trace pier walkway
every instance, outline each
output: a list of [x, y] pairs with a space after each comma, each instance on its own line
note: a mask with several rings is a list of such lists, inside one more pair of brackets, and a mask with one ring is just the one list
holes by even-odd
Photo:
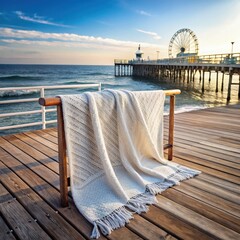
[[[203, 171], [200, 175], [192, 179], [183, 182], [179, 185], [169, 189], [157, 196], [159, 202], [150, 208], [148, 213], [137, 215], [126, 227], [116, 230], [109, 236], [99, 239], [123, 240], [132, 239], [149, 239], [153, 240], [162, 239], [174, 240], [179, 239], [236, 239], [240, 239], [240, 144], [239, 140], [240, 132], [240, 104], [176, 114], [175, 119], [175, 129], [174, 162]], [[47, 129], [0, 137], [0, 240], [17, 239], [58, 239], [89, 239], [92, 227], [76, 209], [71, 197], [69, 197], [70, 206], [62, 209], [59, 202], [59, 182], [58, 169], [57, 134], [56, 129]], [[168, 120], [166, 115], [165, 120], [166, 141]]]
[[[211, 74], [216, 72], [216, 92], [223, 91], [223, 86], [227, 84], [228, 88], [227, 96], [227, 100], [230, 101], [231, 97], [231, 90], [233, 85], [238, 85], [238, 96], [240, 100], [240, 53], [232, 53], [230, 54], [218, 54], [197, 56], [193, 56], [173, 58], [152, 60], [137, 60], [115, 59], [114, 63], [115, 65], [115, 76], [133, 76], [156, 79], [157, 81], [162, 79], [166, 79], [184, 81], [188, 83], [192, 82], [198, 78], [202, 85], [202, 92], [204, 92], [206, 87], [206, 72], [209, 76], [209, 83], [211, 80]], [[234, 75], [238, 75], [238, 81], [232, 79]]]

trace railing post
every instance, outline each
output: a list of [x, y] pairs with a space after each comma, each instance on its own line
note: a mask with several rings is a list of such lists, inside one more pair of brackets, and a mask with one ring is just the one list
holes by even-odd
[[101, 83], [99, 83], [98, 90], [99, 91], [101, 91]]
[[[41, 106], [42, 114], [42, 129], [46, 129], [46, 111], [45, 106]], [[44, 98], [44, 94], [45, 96], [44, 92], [44, 88], [43, 87], [40, 89], [41, 93], [40, 96], [41, 94], [41, 98]]]
[[169, 117], [169, 130], [168, 143], [170, 146], [170, 148], [168, 150], [168, 160], [172, 160], [173, 156], [173, 149], [174, 133], [174, 115], [175, 99], [175, 95], [171, 95], [173, 96], [170, 96], [170, 100]]
[[61, 206], [64, 207], [68, 206], [68, 190], [67, 171], [67, 164], [66, 147], [66, 143], [64, 127], [63, 113], [62, 106], [61, 104], [57, 106], [58, 132], [58, 146], [59, 166], [60, 186], [60, 192]]

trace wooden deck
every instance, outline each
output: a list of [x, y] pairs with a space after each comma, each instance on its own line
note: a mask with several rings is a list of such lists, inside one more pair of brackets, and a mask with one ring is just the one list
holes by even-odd
[[[150, 207], [149, 213], [138, 215], [125, 227], [117, 230], [110, 235], [101, 239], [123, 240], [132, 239], [202, 239], [240, 239], [240, 105], [232, 105], [225, 107], [214, 108], [186, 113], [177, 114], [175, 121], [175, 138], [174, 161], [183, 165], [201, 170], [203, 173], [192, 179], [185, 181], [157, 196], [159, 203]], [[70, 198], [70, 206], [66, 208], [61, 208], [59, 202], [59, 186], [57, 154], [57, 134], [55, 129], [48, 129], [0, 137], [0, 240], [15, 239], [89, 239], [92, 227], [79, 213]]]

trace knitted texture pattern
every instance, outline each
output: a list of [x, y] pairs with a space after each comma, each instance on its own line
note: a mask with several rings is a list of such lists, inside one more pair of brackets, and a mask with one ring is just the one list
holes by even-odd
[[144, 91], [136, 92], [112, 90], [105, 90], [101, 92], [90, 92], [77, 95], [66, 95], [61, 97], [63, 107], [64, 121], [71, 180], [71, 188], [74, 201], [79, 210], [93, 225], [92, 238], [98, 238], [101, 232], [105, 235], [110, 234], [112, 230], [123, 226], [132, 218], [134, 213], [147, 212], [149, 204], [156, 202], [155, 195], [184, 180], [199, 174], [201, 172], [165, 160], [163, 152], [163, 112], [165, 96], [163, 91]]

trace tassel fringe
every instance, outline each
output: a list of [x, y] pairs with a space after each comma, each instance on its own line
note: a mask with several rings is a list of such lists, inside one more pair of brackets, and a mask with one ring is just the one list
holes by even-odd
[[186, 167], [178, 167], [177, 172], [170, 176], [162, 182], [150, 184], [146, 186], [146, 192], [133, 197], [122, 207], [114, 211], [110, 214], [104, 217], [93, 222], [93, 230], [90, 238], [95, 238], [95, 239], [100, 237], [100, 230], [103, 235], [108, 235], [115, 229], [125, 226], [125, 224], [129, 222], [129, 220], [133, 218], [133, 214], [136, 213], [140, 214], [140, 213], [148, 211], [148, 206], [157, 202], [155, 195], [162, 192], [168, 188], [179, 184], [180, 181], [191, 178], [201, 173], [200, 171], [193, 170]]
[[99, 229], [100, 229], [103, 235], [108, 235], [115, 229], [125, 226], [125, 224], [129, 222], [129, 220], [133, 218], [132, 215], [133, 213], [129, 211], [124, 206], [116, 210], [107, 216], [93, 222], [94, 227], [92, 233], [91, 238], [99, 238], [100, 236], [100, 234]]

